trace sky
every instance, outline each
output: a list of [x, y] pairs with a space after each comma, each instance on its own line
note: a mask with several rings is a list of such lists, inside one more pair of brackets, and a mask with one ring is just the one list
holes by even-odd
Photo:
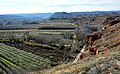
[[120, 10], [120, 0], [0, 0], [0, 14], [12, 14], [27, 13], [49, 13], [53, 12], [51, 13], [56, 12], [79, 12], [94, 11], [113, 11]]

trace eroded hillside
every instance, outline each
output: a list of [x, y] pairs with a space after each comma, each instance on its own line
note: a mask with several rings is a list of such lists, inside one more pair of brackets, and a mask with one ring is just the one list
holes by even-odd
[[[99, 39], [95, 41], [92, 47], [97, 48], [98, 52], [99, 50], [100, 52], [98, 56], [94, 55], [90, 55], [83, 59], [84, 60], [78, 60], [80, 61], [76, 64], [71, 64], [70, 62], [66, 64], [63, 64], [59, 66], [53, 68], [49, 70], [40, 71], [42, 72], [40, 73], [53, 74], [67, 74], [65, 73], [70, 74], [119, 74], [120, 72], [120, 22], [119, 18], [120, 18], [119, 16], [114, 16], [116, 17], [111, 16], [111, 17], [108, 16], [104, 18], [103, 22], [101, 22], [101, 25], [103, 25], [101, 30], [102, 34], [102, 38]], [[101, 51], [107, 48], [108, 50], [104, 52]], [[112, 22], [115, 21], [116, 21], [117, 19], [117, 22]]]

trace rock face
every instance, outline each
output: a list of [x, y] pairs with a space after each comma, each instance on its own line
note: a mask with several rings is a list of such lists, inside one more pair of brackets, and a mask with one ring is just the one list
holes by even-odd
[[[104, 49], [108, 48], [108, 51], [106, 53], [102, 53], [102, 54], [98, 56], [100, 58], [96, 59], [95, 63], [87, 65], [87, 66], [83, 68], [84, 70], [81, 69], [82, 72], [83, 70], [85, 74], [119, 74], [120, 72], [120, 58], [119, 60], [120, 56], [120, 33], [119, 35], [120, 31], [120, 26], [119, 19], [117, 18], [120, 18], [120, 17], [116, 17], [116, 18], [113, 19], [103, 23], [108, 23], [102, 27], [106, 27], [103, 31], [102, 29], [103, 36], [102, 34], [102, 39], [96, 40], [93, 45], [95, 47], [99, 50], [97, 51], [102, 51]], [[111, 17], [113, 16], [109, 17], [109, 18], [113, 18]]]

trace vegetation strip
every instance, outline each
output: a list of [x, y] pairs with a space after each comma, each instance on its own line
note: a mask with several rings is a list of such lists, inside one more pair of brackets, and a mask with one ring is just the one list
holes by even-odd
[[29, 45], [32, 46], [38, 46], [43, 48], [56, 49], [56, 48], [49, 45], [36, 43], [24, 41], [24, 43]]

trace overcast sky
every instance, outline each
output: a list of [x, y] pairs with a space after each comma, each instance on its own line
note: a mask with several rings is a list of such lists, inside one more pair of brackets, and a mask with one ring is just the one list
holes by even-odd
[[120, 0], [0, 0], [0, 14], [6, 14], [21, 13], [40, 13], [55, 12], [64, 12], [62, 11], [69, 12], [76, 12], [91, 11], [107, 11], [120, 10]]

